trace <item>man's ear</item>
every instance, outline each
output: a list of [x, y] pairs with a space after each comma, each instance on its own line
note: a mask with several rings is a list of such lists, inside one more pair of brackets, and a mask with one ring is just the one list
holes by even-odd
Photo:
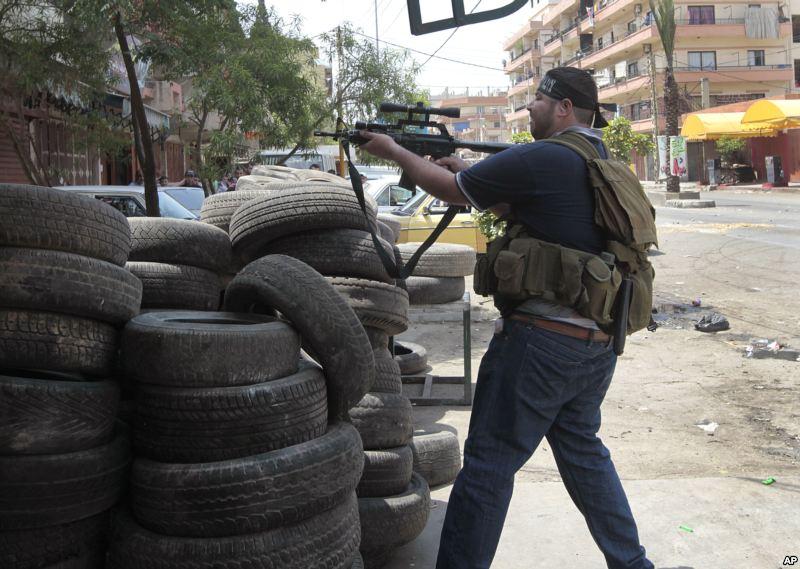
[[559, 116], [563, 116], [565, 117], [570, 115], [573, 111], [573, 102], [569, 99], [563, 99], [559, 101]]

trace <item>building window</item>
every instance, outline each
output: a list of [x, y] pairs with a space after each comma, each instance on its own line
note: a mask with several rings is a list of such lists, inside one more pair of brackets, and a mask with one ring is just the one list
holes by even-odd
[[484, 107], [482, 106], [477, 106], [476, 109], [476, 113], [480, 115], [480, 114], [484, 114]]
[[635, 19], [632, 21], [628, 22], [627, 27], [627, 31], [628, 35], [632, 34], [632, 33], [636, 32], [637, 28]]
[[639, 61], [634, 61], [636, 62], [628, 63], [627, 66], [627, 77], [631, 78], [639, 75], [638, 62]]
[[715, 22], [714, 5], [706, 5], [704, 6], [688, 6], [689, 20], [690, 25], [714, 24]]
[[716, 70], [716, 51], [688, 51], [688, 62], [689, 70], [693, 71], [708, 70]]
[[792, 15], [792, 21], [793, 43], [800, 43], [800, 16], [796, 15]]
[[794, 71], [795, 87], [796, 87], [800, 86], [800, 60], [794, 60]]
[[748, 66], [765, 66], [765, 54], [764, 50], [748, 50]]

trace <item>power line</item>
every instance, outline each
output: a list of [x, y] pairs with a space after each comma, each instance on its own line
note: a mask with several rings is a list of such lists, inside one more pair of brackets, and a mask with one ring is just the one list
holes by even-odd
[[[390, 46], [406, 50], [415, 53], [459, 64], [496, 71], [506, 71], [502, 68], [499, 68], [482, 65], [446, 57], [440, 56], [433, 54], [416, 50], [412, 48], [383, 40], [379, 40], [380, 42]], [[375, 38], [366, 34], [354, 30], [354, 34], [359, 35], [368, 39], [375, 40]]]
[[[459, 29], [459, 27], [456, 27], [443, 43], [434, 51], [434, 53], [429, 56], [428, 59], [419, 66], [420, 69], [430, 61], [447, 43], [455, 34]], [[471, 15], [480, 4], [482, 0], [479, 0], [470, 12]]]

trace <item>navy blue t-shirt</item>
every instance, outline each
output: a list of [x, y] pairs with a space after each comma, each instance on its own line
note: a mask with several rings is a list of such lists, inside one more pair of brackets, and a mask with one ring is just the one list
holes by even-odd
[[[576, 152], [564, 146], [543, 141], [518, 145], [488, 158], [459, 173], [456, 178], [460, 189], [473, 205], [483, 210], [499, 203], [508, 203], [515, 218], [527, 227], [532, 236], [568, 247], [598, 254], [604, 249], [605, 241], [602, 231], [594, 222], [594, 194], [588, 183], [587, 164]], [[586, 137], [599, 148], [601, 156], [605, 157], [605, 150], [597, 139]]]

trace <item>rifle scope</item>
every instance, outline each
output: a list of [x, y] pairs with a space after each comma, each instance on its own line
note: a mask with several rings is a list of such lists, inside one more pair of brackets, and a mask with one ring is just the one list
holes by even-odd
[[407, 105], [388, 102], [382, 102], [379, 107], [380, 112], [388, 113], [397, 112], [401, 112], [410, 114], [437, 115], [453, 118], [460, 118], [460, 108], [454, 107], [444, 107], [440, 108], [430, 107], [424, 107], [421, 101], [414, 105]]

